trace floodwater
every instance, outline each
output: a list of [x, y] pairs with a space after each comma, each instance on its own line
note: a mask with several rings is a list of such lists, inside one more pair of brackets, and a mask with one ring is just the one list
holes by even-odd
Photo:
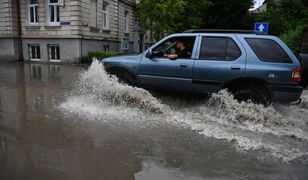
[[191, 180], [208, 179], [308, 179], [308, 93], [304, 91], [302, 104], [297, 105], [274, 105], [267, 108], [249, 103], [237, 103], [225, 90], [208, 98], [185, 95], [150, 93], [142, 89], [129, 87], [118, 83], [114, 77], [109, 77], [98, 62], [94, 62], [92, 66], [31, 64], [0, 63], [0, 180], [23, 179], [50, 179], [130, 180], [178, 180], [187, 179]]

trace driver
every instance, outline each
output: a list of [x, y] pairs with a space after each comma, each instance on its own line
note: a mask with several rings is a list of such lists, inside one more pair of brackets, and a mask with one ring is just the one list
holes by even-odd
[[165, 54], [164, 56], [170, 59], [183, 58], [189, 58], [191, 57], [191, 53], [189, 52], [187, 47], [186, 46], [184, 42], [180, 41], [178, 43], [177, 41], [176, 48], [176, 52], [171, 54]]

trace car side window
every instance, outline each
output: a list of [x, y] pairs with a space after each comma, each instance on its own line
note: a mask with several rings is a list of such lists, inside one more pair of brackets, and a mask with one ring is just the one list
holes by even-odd
[[276, 41], [270, 39], [250, 38], [246, 38], [246, 42], [247, 41], [249, 45], [260, 60], [265, 62], [284, 63], [292, 63], [292, 61], [285, 51], [284, 50]]
[[239, 48], [235, 42], [231, 38], [225, 37], [203, 37], [200, 51], [200, 55], [199, 59], [203, 60], [207, 60], [226, 61], [233, 61], [237, 59], [241, 56], [241, 52]]
[[196, 37], [174, 37], [165, 41], [156, 47], [152, 50], [154, 57], [159, 58], [166, 58], [171, 54], [176, 54], [177, 56], [177, 58], [190, 59], [191, 59]]

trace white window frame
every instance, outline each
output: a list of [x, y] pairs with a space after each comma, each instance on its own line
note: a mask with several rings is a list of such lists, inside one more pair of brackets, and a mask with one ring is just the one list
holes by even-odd
[[[28, 44], [29, 60], [32, 61], [41, 61], [41, 56], [40, 45], [38, 44]], [[36, 52], [34, 52], [36, 57], [32, 57], [32, 47], [34, 47], [34, 51]], [[38, 54], [38, 50], [39, 48], [39, 52]]]
[[109, 4], [107, 2], [103, 1], [102, 10], [102, 28], [108, 30], [110, 27], [109, 21], [110, 23], [109, 17], [110, 19], [109, 12]]
[[[48, 24], [51, 26], [59, 26], [60, 24], [60, 8], [59, 11], [57, 11], [58, 7], [59, 9], [60, 7], [59, 0], [56, 1], [58, 2], [54, 3], [50, 3], [50, 0], [47, 0], [47, 7], [48, 17], [47, 15], [48, 19]], [[51, 21], [51, 10], [50, 12], [51, 6], [55, 7], [53, 9], [54, 13], [53, 11], [54, 15], [54, 21]], [[59, 16], [59, 21], [57, 21], [57, 17]]]
[[125, 32], [129, 32], [129, 12], [127, 11], [125, 11], [124, 16], [124, 30]]
[[[38, 8], [39, 10], [38, 5], [38, 0], [37, 1], [37, 3], [35, 4], [31, 4], [31, 0], [28, 0], [28, 23], [31, 25], [38, 25]], [[31, 22], [31, 12], [33, 9], [33, 16], [34, 22]], [[37, 11], [34, 10], [37, 9]]]
[[129, 50], [129, 47], [130, 43], [128, 38], [122, 38], [121, 49], [124, 50]]
[[104, 48], [104, 52], [109, 52], [110, 50], [110, 45], [106, 44], [108, 45], [104, 45], [103, 48]]
[[[48, 58], [50, 62], [61, 62], [60, 46], [59, 44], [49, 44], [47, 45], [48, 53]], [[52, 56], [51, 50], [52, 48], [53, 47], [59, 47], [58, 49], [60, 50], [58, 51], [57, 52], [57, 48], [54, 48], [55, 52], [55, 56], [58, 57], [59, 55], [59, 59], [55, 58], [57, 59], [52, 59], [51, 55]]]

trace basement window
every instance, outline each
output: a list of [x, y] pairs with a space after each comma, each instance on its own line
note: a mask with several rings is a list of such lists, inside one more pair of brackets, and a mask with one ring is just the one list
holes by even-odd
[[60, 59], [60, 46], [58, 45], [48, 45], [48, 53], [49, 61], [58, 62], [62, 61]]
[[41, 59], [40, 50], [40, 46], [37, 44], [30, 44], [28, 45], [29, 53], [29, 59], [32, 61], [40, 61]]

